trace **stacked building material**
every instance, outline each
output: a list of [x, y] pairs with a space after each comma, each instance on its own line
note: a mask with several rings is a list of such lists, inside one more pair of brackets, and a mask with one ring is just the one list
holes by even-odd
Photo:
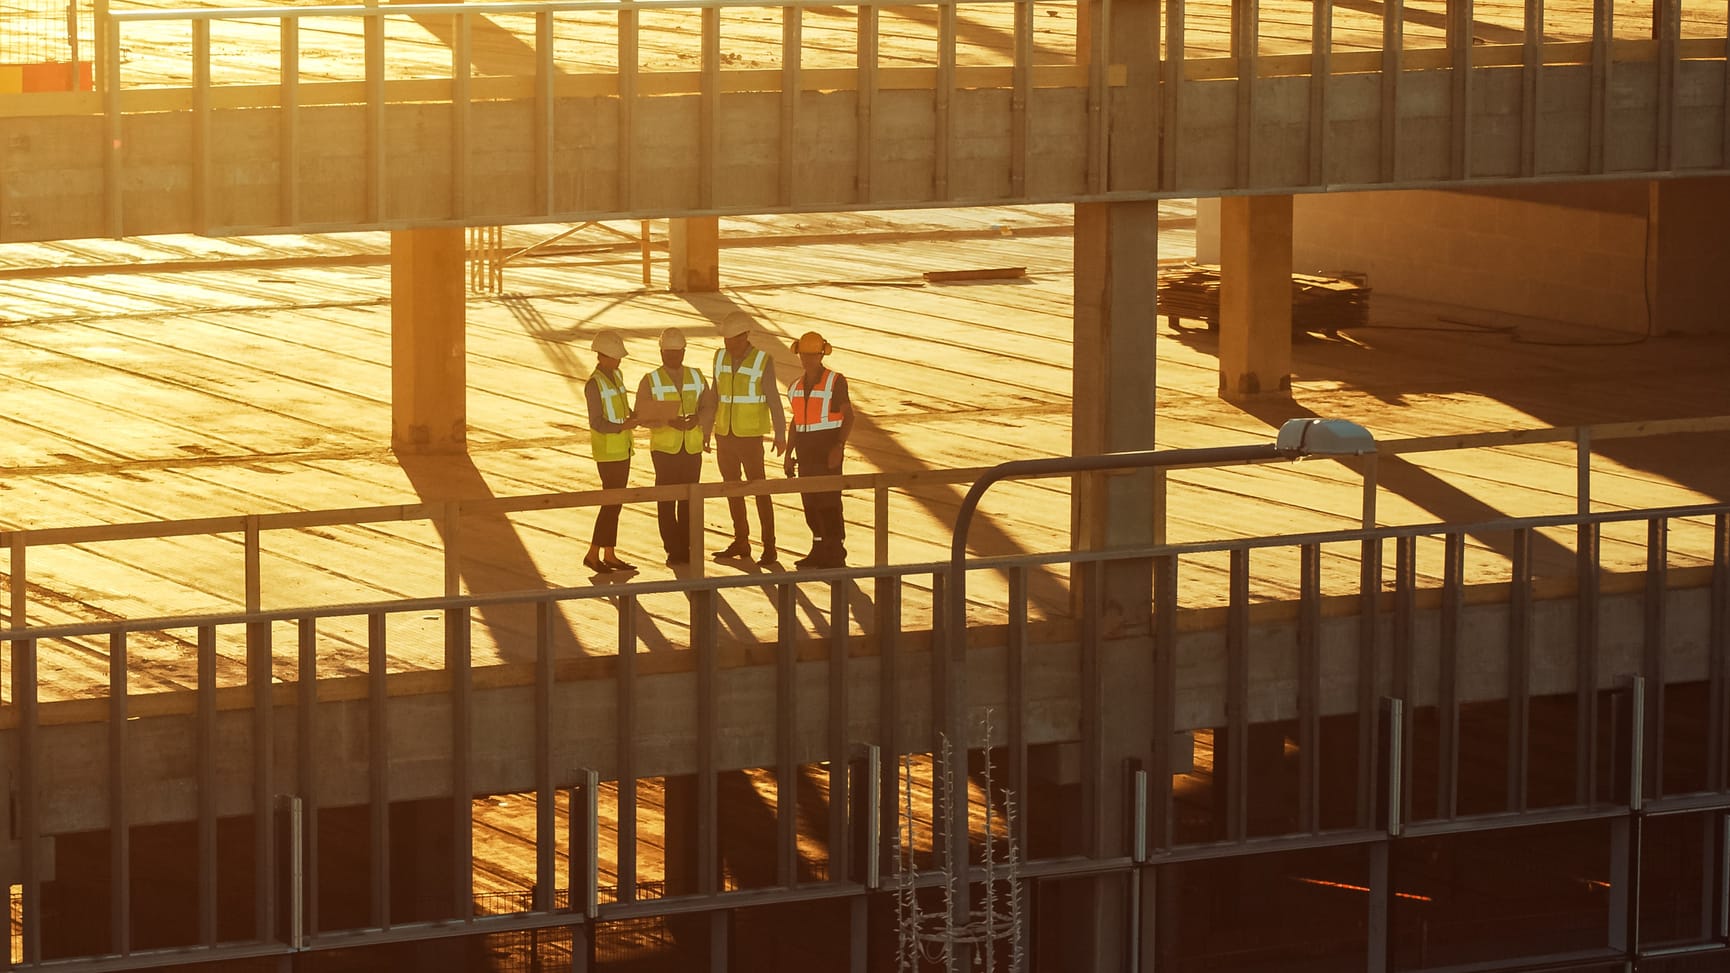
[[[1330, 333], [1366, 325], [1369, 291], [1363, 274], [1345, 273], [1337, 275], [1292, 274], [1292, 320], [1294, 333]], [[1220, 314], [1219, 307], [1220, 270], [1219, 266], [1192, 262], [1161, 267], [1158, 273], [1157, 294], [1157, 313], [1167, 316], [1174, 328], [1178, 319], [1204, 320], [1210, 330], [1217, 329]]]

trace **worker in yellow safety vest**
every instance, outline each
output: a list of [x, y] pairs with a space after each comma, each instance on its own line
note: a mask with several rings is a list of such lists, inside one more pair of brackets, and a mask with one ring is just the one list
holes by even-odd
[[[632, 428], [636, 424], [627, 400], [620, 366], [627, 353], [620, 332], [609, 329], [597, 333], [591, 346], [597, 357], [597, 367], [584, 385], [592, 452], [603, 489], [618, 489], [627, 486], [632, 449]], [[621, 504], [602, 505], [595, 522], [589, 550], [583, 564], [597, 574], [634, 570], [634, 565], [620, 560], [616, 554], [617, 531]]]
[[[792, 427], [792, 447], [787, 453], [786, 470], [787, 476], [828, 476], [841, 474], [845, 445], [853, 425], [854, 414], [845, 377], [825, 367], [822, 360], [834, 350], [818, 332], [807, 332], [794, 342], [791, 349], [800, 357], [804, 372], [794, 380], [788, 392]], [[801, 494], [806, 520], [812, 532], [813, 545], [809, 554], [794, 563], [801, 568], [839, 567], [845, 564], [844, 523], [840, 490]]]
[[[700, 370], [683, 364], [687, 339], [677, 328], [667, 328], [660, 337], [662, 366], [642, 378], [637, 395], [637, 414], [653, 416], [655, 408], [646, 404], [652, 401], [671, 405], [660, 407], [671, 415], [654, 417], [643, 423], [650, 428], [650, 455], [655, 469], [655, 486], [698, 483], [700, 477], [703, 453], [709, 449], [716, 401]], [[658, 501], [657, 516], [661, 537], [667, 554], [666, 565], [677, 567], [690, 563], [690, 500]]]
[[[726, 316], [718, 326], [725, 344], [716, 354], [712, 376], [717, 399], [714, 438], [718, 468], [724, 481], [760, 481], [766, 478], [764, 435], [772, 431], [774, 453], [781, 456], [787, 449], [785, 420], [771, 357], [764, 350], [751, 346], [753, 318], [737, 310]], [[715, 560], [751, 559], [750, 533], [745, 497], [728, 497], [732, 526], [732, 542], [714, 555]], [[762, 553], [755, 563], [766, 568], [779, 563], [772, 497], [761, 493], [755, 498], [762, 534]]]

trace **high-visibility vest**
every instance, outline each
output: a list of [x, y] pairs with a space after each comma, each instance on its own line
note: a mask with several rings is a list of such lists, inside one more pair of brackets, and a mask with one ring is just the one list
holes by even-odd
[[771, 418], [768, 400], [762, 389], [762, 381], [768, 357], [760, 348], [749, 351], [741, 363], [733, 364], [724, 348], [717, 352], [714, 369], [714, 382], [719, 402], [715, 426], [716, 435], [762, 436], [771, 430]]
[[[679, 416], [697, 415], [699, 398], [704, 387], [703, 379], [698, 369], [683, 367], [682, 383], [676, 385], [673, 378], [663, 366], [649, 375], [652, 397], [659, 401], [679, 401]], [[650, 450], [665, 453], [691, 452], [701, 453], [703, 445], [703, 434], [699, 425], [685, 431], [668, 425], [652, 429], [650, 436]]]
[[[593, 379], [597, 384], [606, 418], [612, 422], [622, 424], [628, 419], [630, 412], [627, 406], [622, 381], [622, 373], [615, 371], [612, 375], [598, 369], [593, 374]], [[628, 459], [632, 452], [632, 435], [628, 429], [616, 432], [591, 431], [591, 449], [593, 457], [597, 462], [609, 462]]]
[[789, 392], [793, 429], [797, 432], [811, 432], [841, 428], [845, 416], [833, 406], [833, 394], [837, 373], [825, 369], [823, 380], [815, 389], [806, 390], [805, 376], [801, 374], [791, 385]]

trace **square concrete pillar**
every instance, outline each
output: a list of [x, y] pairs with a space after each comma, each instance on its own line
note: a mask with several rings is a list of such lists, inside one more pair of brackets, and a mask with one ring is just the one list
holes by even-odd
[[669, 289], [675, 292], [714, 292], [719, 290], [719, 240], [718, 217], [688, 217], [669, 219]]
[[466, 354], [465, 231], [459, 227], [392, 231], [391, 238], [392, 279], [391, 284], [392, 446], [399, 450], [433, 453], [463, 452], [466, 448]]
[[1220, 263], [1221, 269], [1219, 346], [1220, 396], [1229, 400], [1290, 396], [1292, 305], [1292, 200], [1291, 196], [1231, 196], [1220, 200]]

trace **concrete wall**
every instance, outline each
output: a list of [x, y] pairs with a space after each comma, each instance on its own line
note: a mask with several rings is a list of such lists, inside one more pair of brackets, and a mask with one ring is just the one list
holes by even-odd
[[[1355, 271], [1367, 273], [1373, 292], [1508, 315], [1630, 333], [1730, 333], [1730, 277], [1720, 270], [1730, 262], [1730, 232], [1721, 215], [1730, 211], [1730, 178], [1703, 177], [1658, 181], [1616, 181], [1442, 190], [1376, 191], [1297, 195], [1294, 204], [1294, 270], [1309, 272]], [[1204, 262], [1218, 261], [1218, 205], [1198, 204], [1197, 255]]]

